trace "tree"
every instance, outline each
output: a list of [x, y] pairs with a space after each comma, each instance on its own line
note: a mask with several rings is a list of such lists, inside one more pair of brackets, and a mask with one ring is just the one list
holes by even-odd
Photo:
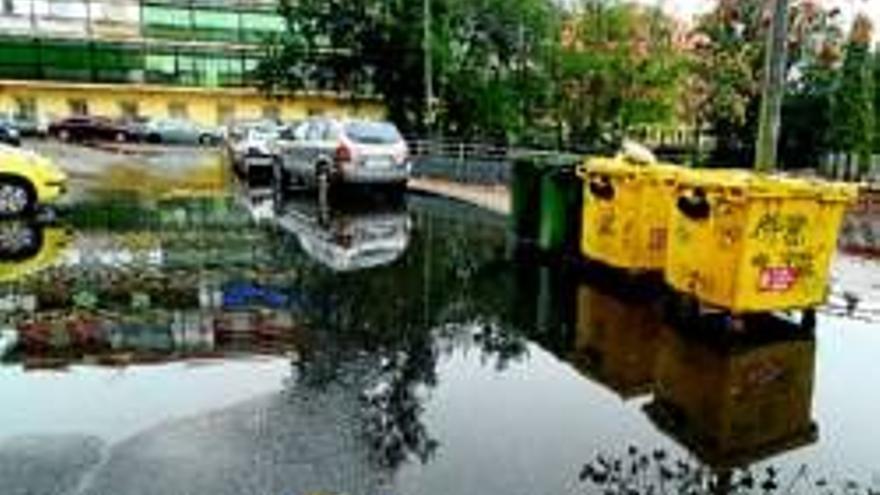
[[[283, 0], [280, 9], [287, 21], [287, 32], [267, 45], [267, 55], [258, 72], [264, 90], [268, 92], [309, 89], [331, 89], [356, 94], [371, 91], [384, 99], [391, 119], [408, 132], [424, 131], [424, 95], [423, 0]], [[549, 80], [545, 64], [546, 43], [556, 32], [553, 22], [556, 6], [549, 0], [431, 0], [433, 16], [431, 30], [435, 92], [439, 98], [440, 130], [460, 137], [514, 141], [534, 116], [534, 111], [547, 97]]]
[[874, 55], [874, 73], [875, 95], [874, 101], [875, 121], [875, 130], [874, 149], [875, 153], [880, 153], [880, 49], [876, 49]]
[[686, 67], [680, 48], [675, 45], [675, 23], [658, 9], [606, 0], [587, 0], [567, 20], [560, 56], [560, 83], [563, 96], [560, 113], [568, 128], [571, 140], [576, 143], [596, 143], [603, 134], [621, 135], [634, 125], [671, 121], [675, 115]]
[[[768, 14], [766, 0], [725, 0], [699, 21], [695, 34], [696, 41], [695, 72], [705, 88], [705, 96], [697, 114], [698, 121], [707, 122], [718, 143], [710, 160], [713, 165], [750, 167], [753, 159], [757, 117], [760, 104], [760, 82], [763, 74], [764, 52]], [[837, 10], [824, 8], [819, 1], [802, 0], [792, 3], [789, 9], [790, 26], [788, 42], [789, 55], [786, 70], [786, 98], [783, 104], [782, 142], [792, 143], [791, 136], [787, 129], [792, 123], [805, 124], [791, 119], [803, 119], [804, 115], [791, 110], [804, 107], [803, 95], [822, 94], [821, 88], [804, 87], [813, 80], [802, 78], [803, 74], [817, 67], [831, 68], [836, 62], [840, 31], [837, 21], [839, 14]], [[782, 162], [787, 164], [793, 161], [783, 144]], [[821, 124], [810, 118], [806, 120], [822, 132]], [[798, 99], [792, 104], [793, 91]], [[804, 153], [788, 149], [800, 156]]]
[[874, 100], [876, 96], [875, 92], [874, 73], [870, 51], [870, 42], [872, 35], [871, 21], [861, 14], [855, 20], [846, 49], [846, 54], [834, 102], [832, 123], [834, 144], [842, 151], [856, 155], [861, 172], [866, 172], [870, 166], [874, 142], [875, 120]]

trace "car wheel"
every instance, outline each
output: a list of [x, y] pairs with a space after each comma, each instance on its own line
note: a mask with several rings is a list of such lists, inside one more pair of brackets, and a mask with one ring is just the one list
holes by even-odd
[[218, 140], [215, 136], [207, 135], [203, 135], [199, 137], [199, 144], [203, 146], [215, 146], [218, 144]]
[[123, 132], [117, 132], [114, 137], [116, 142], [119, 143], [123, 143], [127, 141], [128, 139], [127, 135]]
[[160, 144], [162, 141], [161, 136], [157, 134], [153, 133], [154, 134], [149, 134], [146, 139], [147, 142], [151, 144]]
[[57, 135], [60, 140], [64, 142], [68, 142], [71, 140], [71, 136], [70, 131], [69, 131], [65, 129], [60, 129], [62, 130], [59, 130]]
[[36, 200], [36, 195], [32, 186], [24, 180], [16, 178], [0, 178], [0, 217], [11, 217], [18, 216], [30, 213], [34, 211]]
[[13, 222], [0, 225], [0, 260], [7, 261], [20, 261], [28, 259], [37, 254], [41, 248], [43, 243], [43, 237], [42, 230], [35, 225], [21, 222]]

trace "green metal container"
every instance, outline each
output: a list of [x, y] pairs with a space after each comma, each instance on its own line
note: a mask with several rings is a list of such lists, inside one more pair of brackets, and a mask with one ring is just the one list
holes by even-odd
[[578, 244], [580, 223], [579, 219], [582, 199], [582, 184], [575, 172], [575, 167], [571, 162], [558, 159], [545, 169], [540, 181], [540, 202], [537, 244], [542, 251], [562, 252], [576, 248]]
[[511, 179], [511, 221], [513, 233], [518, 242], [536, 242], [538, 237], [539, 218], [538, 213], [540, 209], [541, 197], [541, 186], [542, 164], [540, 159], [533, 157], [524, 157], [516, 160], [513, 165], [513, 173]]

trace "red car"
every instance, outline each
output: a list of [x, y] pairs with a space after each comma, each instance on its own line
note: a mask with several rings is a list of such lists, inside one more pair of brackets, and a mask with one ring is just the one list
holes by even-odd
[[49, 135], [64, 141], [81, 141], [110, 140], [118, 142], [134, 141], [137, 137], [137, 131], [123, 124], [104, 117], [77, 116], [69, 117], [51, 124], [48, 129]]

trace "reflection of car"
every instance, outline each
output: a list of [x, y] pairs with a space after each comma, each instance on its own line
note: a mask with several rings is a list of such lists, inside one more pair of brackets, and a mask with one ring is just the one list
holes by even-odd
[[18, 146], [21, 144], [20, 135], [19, 131], [11, 125], [7, 123], [0, 122], [0, 143], [6, 144], [12, 146]]
[[145, 126], [144, 133], [144, 138], [147, 142], [154, 143], [188, 144], [215, 145], [219, 143], [221, 138], [218, 132], [198, 125], [190, 121], [179, 119], [152, 120]]
[[286, 189], [293, 180], [314, 186], [328, 185], [332, 183], [385, 184], [404, 186], [409, 177], [410, 167], [408, 146], [397, 129], [392, 123], [357, 120], [346, 121], [326, 118], [317, 118], [305, 121], [295, 129], [291, 140], [282, 140], [276, 153], [281, 157], [273, 173], [276, 188]]
[[46, 122], [40, 119], [11, 113], [0, 114], [0, 123], [8, 125], [17, 131], [21, 137], [45, 137], [48, 131], [48, 126]]
[[67, 180], [66, 174], [47, 159], [33, 152], [0, 145], [0, 216], [14, 216], [33, 212], [39, 204], [46, 204], [55, 200], [65, 192]]
[[136, 132], [131, 128], [123, 124], [104, 117], [76, 116], [63, 119], [50, 125], [48, 131], [50, 135], [64, 141], [110, 140], [120, 142], [133, 141], [137, 139]]
[[277, 219], [277, 223], [282, 229], [295, 235], [304, 251], [315, 260], [335, 271], [345, 272], [371, 268], [389, 264], [395, 261], [406, 251], [410, 237], [410, 218], [405, 208], [357, 209], [353, 211], [327, 210], [305, 200], [288, 203]]
[[70, 243], [70, 234], [64, 229], [53, 226], [45, 226], [33, 223], [15, 221], [0, 223], [0, 282], [4, 283], [15, 281], [49, 267], [57, 261]]
[[241, 176], [249, 180], [258, 177], [269, 177], [275, 160], [272, 143], [277, 140], [282, 129], [277, 123], [270, 121], [255, 121], [240, 123], [231, 127], [227, 134], [227, 142], [229, 159], [235, 171]]

